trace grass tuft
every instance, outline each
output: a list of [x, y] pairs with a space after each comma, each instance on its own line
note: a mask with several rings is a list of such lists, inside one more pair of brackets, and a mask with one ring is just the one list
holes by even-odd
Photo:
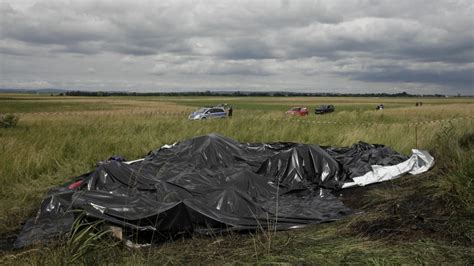
[[19, 117], [12, 114], [6, 114], [4, 115], [0, 115], [0, 128], [8, 128], [15, 127], [17, 124], [19, 120]]

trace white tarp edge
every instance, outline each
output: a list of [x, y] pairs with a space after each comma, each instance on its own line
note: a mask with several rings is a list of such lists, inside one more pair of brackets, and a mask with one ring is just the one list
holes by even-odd
[[342, 188], [346, 188], [356, 186], [364, 186], [369, 184], [381, 182], [395, 179], [407, 173], [414, 175], [422, 173], [428, 171], [434, 164], [434, 158], [427, 151], [415, 149], [412, 149], [412, 156], [407, 160], [403, 162], [396, 165], [388, 166], [372, 165], [372, 171], [369, 172], [362, 176], [357, 177], [353, 178], [354, 182], [347, 183], [343, 184]]
[[[175, 143], [171, 145], [166, 144], [159, 148], [162, 149], [168, 149], [176, 145], [178, 143]], [[130, 161], [123, 162], [126, 164], [132, 164], [136, 162], [142, 161], [146, 158], [141, 158], [136, 160]]]

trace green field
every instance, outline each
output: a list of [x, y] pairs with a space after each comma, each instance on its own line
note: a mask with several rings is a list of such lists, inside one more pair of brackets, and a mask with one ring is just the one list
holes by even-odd
[[[129, 250], [115, 240], [104, 238], [92, 240], [91, 245], [75, 246], [71, 245], [41, 246], [25, 250], [1, 250], [0, 263], [17, 264], [65, 264], [78, 254], [76, 262], [88, 264], [113, 263], [141, 264], [182, 263], [199, 264], [291, 262], [301, 262], [321, 264], [359, 263], [372, 264], [469, 264], [474, 262], [473, 238], [474, 234], [473, 186], [474, 170], [474, 98], [413, 98], [285, 97], [67, 97], [18, 94], [0, 94], [0, 113], [12, 113], [19, 117], [17, 127], [0, 129], [0, 195], [0, 235], [3, 243], [21, 228], [21, 224], [26, 218], [34, 216], [41, 199], [49, 188], [59, 185], [73, 177], [93, 169], [97, 161], [106, 159], [111, 155], [121, 155], [131, 160], [144, 157], [150, 150], [191, 137], [211, 133], [218, 133], [243, 142], [264, 142], [287, 141], [339, 146], [347, 146], [359, 141], [385, 144], [400, 152], [409, 155], [412, 148], [426, 149], [436, 157], [436, 166], [428, 173], [413, 177], [408, 176], [382, 184], [341, 192], [347, 205], [363, 212], [334, 223], [311, 226], [300, 230], [246, 234], [217, 235], [212, 237], [194, 236], [139, 250]], [[187, 114], [200, 106], [214, 105], [220, 103], [229, 103], [234, 107], [234, 118], [204, 121], [187, 121]], [[306, 117], [287, 117], [283, 112], [293, 106], [307, 106], [311, 113]], [[312, 113], [318, 104], [335, 104], [335, 113], [317, 116]], [[382, 102], [386, 110], [376, 111], [375, 106]], [[415, 102], [423, 101], [423, 107], [415, 107]]]

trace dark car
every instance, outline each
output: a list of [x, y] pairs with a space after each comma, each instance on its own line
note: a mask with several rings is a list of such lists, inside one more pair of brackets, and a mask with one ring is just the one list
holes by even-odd
[[315, 114], [323, 114], [327, 113], [334, 112], [335, 108], [333, 105], [321, 105], [315, 109]]

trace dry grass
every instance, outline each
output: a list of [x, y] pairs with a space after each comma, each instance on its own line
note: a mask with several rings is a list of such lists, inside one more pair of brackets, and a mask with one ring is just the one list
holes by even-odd
[[[409, 123], [474, 116], [474, 99], [423, 99], [423, 108], [416, 108], [413, 103], [420, 99], [382, 99], [393, 107], [385, 110], [357, 109], [361, 105], [378, 103], [381, 99], [367, 98], [286, 98], [254, 97], [187, 98], [169, 97], [105, 98], [71, 97], [51, 100], [47, 97], [42, 101], [53, 101], [60, 104], [41, 114], [23, 114], [17, 128], [0, 129], [0, 180], [5, 186], [0, 187], [0, 235], [19, 229], [21, 221], [33, 215], [46, 190], [93, 168], [96, 162], [115, 154], [131, 159], [141, 158], [150, 150], [182, 139], [215, 132], [244, 142], [289, 141], [344, 146], [360, 141], [385, 144], [408, 155], [414, 146], [432, 151], [436, 150], [443, 140], [438, 137], [449, 128], [455, 128], [448, 138], [457, 139], [463, 135], [474, 132], [474, 122], [473, 118], [417, 125]], [[468, 254], [468, 249], [457, 247], [450, 249], [445, 242], [428, 238], [422, 243], [397, 243], [395, 247], [382, 241], [355, 236], [339, 235], [349, 226], [342, 222], [293, 232], [289, 235], [285, 232], [276, 232], [269, 250], [265, 234], [221, 236], [180, 240], [143, 252], [132, 252], [116, 248], [104, 261], [133, 264], [146, 264], [150, 261], [162, 263], [180, 263], [193, 262], [208, 263], [257, 262], [299, 262], [344, 263], [352, 260], [379, 264], [387, 262], [416, 263], [416, 257], [426, 261], [436, 262], [443, 256], [450, 258], [449, 253]], [[212, 104], [217, 102], [229, 102], [235, 107], [235, 116], [231, 119], [203, 121], [188, 121], [186, 113], [202, 103]], [[328, 102], [348, 105], [346, 109], [325, 116], [285, 117], [280, 110], [292, 105], [312, 104], [318, 102]], [[40, 252], [32, 251], [16, 258], [25, 263], [61, 263], [62, 260], [47, 260], [48, 256], [60, 256], [61, 250], [53, 247], [49, 249], [40, 248]], [[383, 190], [374, 191], [369, 195], [379, 201], [368, 204], [385, 204], [411, 193], [412, 186], [409, 190], [403, 188], [397, 193], [389, 193]], [[22, 107], [32, 112], [44, 112], [35, 106], [36, 96], [20, 96], [32, 104]], [[11, 107], [23, 103], [24, 99], [0, 101], [8, 101]], [[75, 103], [73, 111], [61, 103]], [[437, 254], [424, 253], [426, 249], [434, 250]], [[338, 124], [319, 124], [335, 120]], [[266, 104], [272, 108], [259, 108]], [[450, 187], [453, 181], [442, 186]], [[374, 214], [374, 219], [382, 214]]]

